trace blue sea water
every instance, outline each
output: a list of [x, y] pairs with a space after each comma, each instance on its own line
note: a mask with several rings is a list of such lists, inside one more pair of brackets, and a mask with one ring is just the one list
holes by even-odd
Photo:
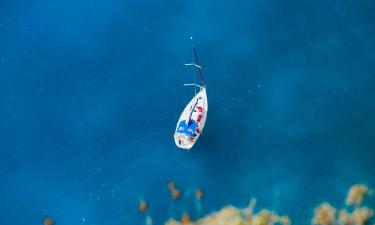
[[[348, 188], [355, 183], [363, 183], [375, 188], [375, 42], [375, 4], [373, 0], [303, 0], [299, 1], [253, 0], [216, 1], [128, 0], [93, 1], [83, 0], [52, 0], [18, 1], [0, 0], [0, 225], [43, 224], [44, 217], [51, 216], [58, 225], [111, 225], [144, 224], [144, 216], [138, 212], [139, 199], [147, 199], [154, 224], [162, 224], [170, 217], [180, 217], [184, 210], [196, 218], [191, 195], [195, 188], [204, 188], [203, 215], [229, 204], [244, 207], [252, 196], [258, 199], [257, 209], [267, 207], [290, 216], [294, 224], [309, 224], [314, 206], [327, 200], [342, 207]], [[192, 71], [182, 65], [192, 60], [190, 36], [194, 37], [207, 85], [209, 109], [205, 130], [191, 152], [180, 150], [174, 145], [173, 134], [180, 113], [193, 94], [193, 89], [181, 87], [183, 83], [193, 81]], [[183, 199], [174, 204], [166, 185], [172, 180], [184, 193]], [[374, 205], [373, 196], [367, 203]]]

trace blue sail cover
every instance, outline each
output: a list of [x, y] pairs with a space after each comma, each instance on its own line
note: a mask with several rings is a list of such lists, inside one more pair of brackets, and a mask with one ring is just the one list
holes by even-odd
[[185, 121], [186, 120], [181, 121], [176, 131], [176, 132], [188, 134], [186, 135], [193, 135], [195, 132], [197, 126], [197, 122], [193, 120], [190, 120], [188, 126]]

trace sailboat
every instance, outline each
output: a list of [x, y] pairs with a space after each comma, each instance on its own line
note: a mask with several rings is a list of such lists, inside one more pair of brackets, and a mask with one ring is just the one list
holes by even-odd
[[197, 54], [194, 47], [192, 48], [193, 54], [193, 63], [184, 64], [187, 66], [192, 66], [198, 69], [201, 85], [195, 84], [184, 84], [184, 86], [194, 86], [200, 89], [195, 94], [194, 96], [186, 106], [181, 114], [177, 123], [176, 128], [174, 135], [174, 139], [177, 147], [188, 150], [191, 149], [198, 139], [202, 132], [207, 118], [208, 104], [206, 92], [206, 86], [203, 77]]

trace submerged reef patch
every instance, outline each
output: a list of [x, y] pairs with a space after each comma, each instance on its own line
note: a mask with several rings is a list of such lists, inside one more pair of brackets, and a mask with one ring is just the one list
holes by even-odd
[[205, 216], [204, 217], [193, 222], [194, 221], [187, 220], [183, 218], [179, 221], [173, 218], [169, 219], [166, 223], [166, 225], [185, 225], [189, 224], [194, 225], [274, 225], [272, 224], [291, 225], [291, 220], [286, 216], [282, 216], [272, 211], [265, 209], [263, 209], [256, 213], [254, 213], [254, 209], [256, 201], [255, 199], [252, 199], [249, 204], [248, 207], [241, 209], [230, 205], [223, 208], [219, 211]]
[[[365, 206], [362, 206], [364, 198], [371, 193], [368, 187], [362, 184], [356, 184], [349, 189], [347, 197], [345, 202], [348, 207], [339, 210], [335, 208], [326, 202], [322, 203], [316, 207], [314, 211], [314, 215], [312, 220], [312, 224], [317, 225], [365, 225], [370, 219], [373, 215], [373, 209], [369, 208]], [[353, 204], [354, 208], [350, 211], [349, 209]]]
[[371, 192], [367, 186], [362, 184], [356, 184], [352, 186], [349, 191], [346, 200], [346, 205], [353, 205], [357, 206], [361, 205], [365, 196]]
[[[239, 208], [232, 205], [225, 206], [218, 211], [202, 216], [201, 214], [202, 210], [201, 201], [204, 195], [203, 189], [199, 188], [194, 191], [181, 191], [181, 189], [177, 189], [175, 183], [171, 182], [167, 185], [173, 200], [172, 205], [173, 212], [179, 212], [174, 214], [174, 216], [166, 221], [164, 225], [292, 225], [292, 220], [286, 215], [281, 215], [271, 209], [265, 209], [255, 210], [256, 202], [255, 198], [251, 199], [247, 207], [243, 208]], [[364, 205], [364, 201], [366, 196], [373, 192], [365, 185], [361, 184], [354, 184], [349, 190], [343, 208], [336, 208], [328, 202], [324, 201], [315, 207], [311, 221], [311, 225], [364, 225], [369, 224], [374, 212], [370, 207]], [[188, 208], [178, 209], [177, 203], [183, 201], [191, 201], [192, 199], [195, 203], [192, 211], [199, 212], [192, 217], [187, 213]], [[145, 225], [152, 225], [152, 220], [151, 216], [148, 212], [148, 206], [145, 200], [141, 200], [139, 207], [139, 211], [145, 214]], [[175, 192], [179, 192], [177, 197]]]
[[184, 225], [188, 224], [195, 225], [267, 225], [278, 224], [287, 225], [291, 224], [289, 217], [285, 216], [281, 216], [272, 211], [264, 209], [257, 213], [249, 215], [245, 212], [249, 210], [248, 208], [242, 209], [237, 208], [233, 206], [226, 206], [219, 211], [215, 213], [210, 214], [194, 222], [190, 221], [184, 221], [186, 220], [178, 221], [175, 219], [171, 219], [166, 222], [166, 225]]

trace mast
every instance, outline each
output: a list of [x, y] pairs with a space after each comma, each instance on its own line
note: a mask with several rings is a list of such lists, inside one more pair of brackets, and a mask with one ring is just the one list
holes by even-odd
[[[201, 81], [201, 87], [205, 88], [205, 83], [202, 72], [201, 67], [200, 65], [198, 56], [195, 49], [193, 41], [193, 37], [190, 37], [190, 39], [192, 42], [193, 61], [192, 63], [187, 63], [184, 65], [189, 66], [193, 66], [197, 68], [199, 75], [199, 77]], [[195, 79], [195, 76], [194, 77]], [[195, 84], [195, 81], [194, 82]]]
[[201, 72], [201, 67], [199, 63], [199, 59], [194, 46], [192, 47], [195, 63], [195, 64], [198, 70], [202, 86], [205, 87], [205, 83], [203, 77], [202, 70]]

